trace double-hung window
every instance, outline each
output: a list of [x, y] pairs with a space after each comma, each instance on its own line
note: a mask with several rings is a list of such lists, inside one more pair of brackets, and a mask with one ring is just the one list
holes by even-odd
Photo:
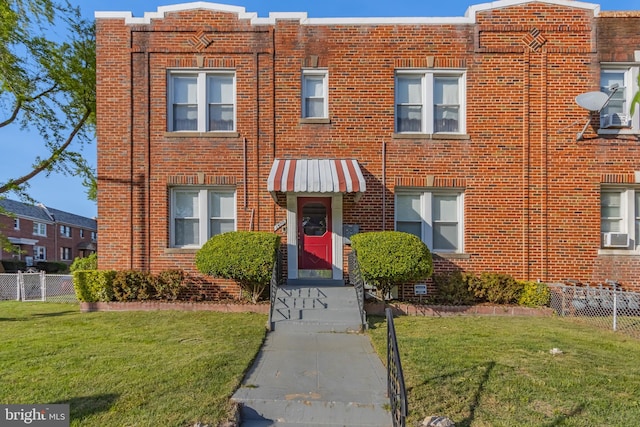
[[20, 219], [18, 218], [14, 218], [14, 230], [20, 230]]
[[235, 190], [224, 188], [174, 188], [171, 192], [171, 247], [200, 247], [210, 238], [215, 235], [236, 230], [236, 199]]
[[60, 235], [66, 237], [72, 237], [72, 234], [71, 227], [64, 225], [60, 225]]
[[206, 132], [227, 132], [236, 130], [236, 84], [235, 71], [169, 71], [168, 108], [168, 130], [176, 132], [181, 131]]
[[328, 118], [328, 72], [325, 70], [314, 69], [312, 70], [303, 70], [302, 79], [302, 118]]
[[45, 261], [46, 259], [46, 247], [40, 246], [34, 246], [34, 258], [39, 261]]
[[612, 187], [610, 188], [603, 188], [601, 192], [601, 247], [607, 249], [634, 249], [640, 244], [640, 188], [629, 187], [625, 188]]
[[397, 231], [401, 231], [416, 235], [433, 251], [440, 252], [463, 253], [463, 236], [464, 236], [463, 206], [464, 200], [463, 193], [459, 191], [440, 190], [436, 191], [400, 190], [396, 193], [395, 202], [395, 227]]
[[33, 235], [46, 237], [47, 235], [47, 229], [46, 224], [42, 223], [34, 222], [33, 225]]
[[60, 247], [60, 259], [63, 260], [67, 261], [72, 259], [72, 253], [71, 248], [67, 247]]
[[600, 129], [601, 133], [619, 132], [623, 129], [632, 130], [636, 132], [640, 129], [640, 121], [637, 110], [633, 116], [630, 111], [631, 105], [631, 101], [638, 89], [637, 83], [638, 75], [638, 66], [612, 65], [601, 69], [600, 86], [600, 91], [611, 96], [605, 107], [600, 112]]
[[404, 133], [447, 134], [445, 133], [462, 134], [466, 132], [465, 113], [465, 73], [461, 71], [428, 71], [398, 70], [396, 74], [395, 97], [395, 133]]

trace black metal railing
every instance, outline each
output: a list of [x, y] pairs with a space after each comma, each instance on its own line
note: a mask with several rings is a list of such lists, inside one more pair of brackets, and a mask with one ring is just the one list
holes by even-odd
[[349, 282], [353, 285], [356, 292], [362, 327], [363, 329], [367, 329], [367, 324], [366, 313], [364, 307], [365, 283], [361, 273], [360, 268], [355, 251], [351, 251], [348, 256], [349, 276]]
[[395, 427], [399, 426], [404, 427], [408, 411], [408, 407], [403, 373], [398, 346], [392, 311], [390, 307], [385, 310], [386, 315], [387, 329], [387, 372], [388, 394], [390, 403], [393, 425]]
[[273, 268], [272, 275], [270, 283], [270, 288], [269, 292], [270, 298], [270, 303], [269, 318], [268, 322], [269, 326], [269, 330], [273, 330], [273, 313], [276, 301], [276, 296], [278, 288], [282, 280], [282, 254], [280, 250], [276, 250], [276, 261]]

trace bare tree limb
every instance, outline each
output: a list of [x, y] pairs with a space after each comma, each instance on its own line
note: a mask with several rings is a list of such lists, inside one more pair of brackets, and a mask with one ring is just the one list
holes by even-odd
[[76, 125], [66, 140], [62, 145], [52, 152], [50, 157], [42, 161], [29, 173], [19, 178], [10, 180], [10, 181], [0, 187], [0, 195], [23, 184], [48, 168], [57, 161], [57, 158], [66, 150], [73, 140], [76, 135], [81, 129], [92, 114], [91, 110], [87, 109], [84, 115]]

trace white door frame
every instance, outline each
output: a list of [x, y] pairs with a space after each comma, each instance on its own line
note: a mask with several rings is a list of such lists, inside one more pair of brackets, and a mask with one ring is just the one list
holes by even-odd
[[298, 197], [331, 197], [332, 237], [332, 280], [343, 280], [343, 197], [342, 193], [287, 193], [287, 247], [288, 269], [288, 278], [293, 280], [298, 279], [298, 235], [297, 231], [298, 223], [297, 215], [298, 205], [297, 203]]

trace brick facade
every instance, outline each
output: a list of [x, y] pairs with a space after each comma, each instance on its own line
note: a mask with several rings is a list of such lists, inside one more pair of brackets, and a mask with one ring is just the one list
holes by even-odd
[[[342, 201], [342, 223], [358, 225], [361, 231], [394, 230], [394, 195], [399, 188], [454, 189], [464, 192], [464, 252], [435, 254], [436, 270], [494, 271], [508, 273], [520, 279], [555, 281], [570, 277], [589, 282], [615, 278], [629, 288], [639, 289], [640, 251], [602, 251], [600, 247], [600, 185], [631, 176], [640, 168], [638, 135], [598, 136], [595, 120], [580, 142], [575, 138], [590, 114], [573, 101], [578, 94], [599, 89], [600, 62], [635, 62], [634, 51], [640, 50], [640, 13], [606, 13], [584, 2], [573, 6], [564, 1], [498, 1], [487, 7], [470, 7], [469, 18], [424, 20], [309, 20], [297, 14], [260, 19], [238, 7], [188, 9], [162, 8], [154, 18], [131, 18], [111, 13], [97, 14], [98, 162], [98, 196], [101, 268], [159, 270], [178, 267], [194, 273], [194, 249], [170, 248], [170, 188], [177, 186], [224, 185], [236, 188], [237, 230], [271, 230], [287, 217], [287, 200], [280, 192], [273, 200], [265, 186], [274, 158], [356, 158], [368, 184], [360, 200], [347, 192]], [[395, 73], [399, 70], [462, 70], [466, 80], [466, 132], [461, 135], [404, 135], [394, 133]], [[226, 135], [168, 132], [168, 70], [232, 69], [236, 77], [236, 130]], [[328, 121], [301, 121], [301, 70], [315, 67], [328, 70]], [[216, 283], [231, 296], [238, 290], [228, 283]], [[286, 227], [278, 230], [286, 243]]]

